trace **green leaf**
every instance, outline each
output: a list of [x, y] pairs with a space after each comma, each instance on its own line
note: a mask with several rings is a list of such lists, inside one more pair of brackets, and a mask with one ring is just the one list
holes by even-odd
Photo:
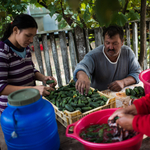
[[118, 0], [122, 5], [123, 7], [125, 4], [125, 0]]
[[130, 10], [127, 16], [128, 20], [135, 20], [140, 19], [140, 17], [138, 13], [133, 10]]
[[57, 10], [55, 6], [51, 4], [51, 5], [48, 6], [48, 8], [50, 11], [50, 15], [51, 17], [55, 14]]
[[87, 22], [89, 19], [90, 21], [91, 15], [88, 8], [86, 8], [86, 9], [83, 16], [84, 21]]
[[127, 17], [123, 14], [121, 13], [114, 13], [113, 16], [112, 20], [112, 24], [116, 24], [120, 26], [124, 26], [127, 21]]
[[63, 16], [59, 14], [56, 19], [58, 20], [59, 23], [63, 17]]
[[117, 12], [120, 8], [120, 5], [118, 0], [96, 0], [95, 5], [95, 9], [96, 17], [99, 22], [101, 26], [106, 25], [108, 26], [111, 22], [113, 14]]
[[60, 26], [59, 24], [59, 29], [62, 29], [66, 27], [67, 25], [66, 21], [64, 20], [62, 20]]

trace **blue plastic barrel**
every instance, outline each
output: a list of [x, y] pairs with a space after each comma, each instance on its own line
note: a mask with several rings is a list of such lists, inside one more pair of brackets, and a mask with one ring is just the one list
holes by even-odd
[[56, 122], [54, 109], [50, 102], [49, 102], [41, 97], [38, 90], [34, 89], [30, 88], [32, 89], [27, 89], [19, 90], [10, 94], [8, 97], [8, 106], [4, 111], [1, 116], [1, 126], [4, 134], [5, 140], [8, 150], [58, 150], [60, 146], [60, 143], [58, 131], [57, 124]]

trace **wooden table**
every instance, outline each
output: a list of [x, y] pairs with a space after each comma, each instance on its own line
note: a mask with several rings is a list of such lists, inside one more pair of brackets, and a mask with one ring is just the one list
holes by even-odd
[[130, 96], [127, 96], [125, 93], [125, 89], [127, 88], [131, 88], [132, 89], [136, 86], [142, 86], [143, 88], [143, 83], [141, 82], [138, 84], [136, 84], [129, 86], [126, 87], [119, 92], [113, 92], [109, 90], [107, 90], [101, 91], [101, 92], [110, 96], [115, 97], [116, 101], [116, 107], [119, 108], [124, 108], [128, 106], [129, 106], [130, 98]]

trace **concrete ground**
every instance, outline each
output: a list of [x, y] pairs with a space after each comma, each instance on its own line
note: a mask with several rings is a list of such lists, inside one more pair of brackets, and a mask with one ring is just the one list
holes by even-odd
[[[76, 140], [71, 138], [66, 137], [65, 132], [66, 132], [66, 128], [63, 126], [58, 122], [57, 121], [58, 126], [58, 130], [60, 139], [60, 150], [84, 150], [84, 148], [82, 144]], [[150, 137], [147, 137], [144, 139], [143, 140], [140, 150], [150, 150]], [[7, 146], [6, 146], [2, 130], [1, 131], [1, 126], [0, 128], [0, 150], [7, 150]]]

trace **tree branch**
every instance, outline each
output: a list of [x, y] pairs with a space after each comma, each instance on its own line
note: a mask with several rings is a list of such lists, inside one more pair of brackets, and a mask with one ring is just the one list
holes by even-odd
[[47, 8], [47, 7], [46, 3], [42, 1], [41, 3], [40, 0], [37, 0], [38, 3], [44, 7]]
[[[64, 12], [63, 6], [62, 5], [62, 1], [59, 3], [61, 3], [62, 13], [62, 15], [65, 21], [71, 26], [74, 21], [71, 17], [71, 15], [69, 14], [65, 15]], [[47, 6], [45, 2], [38, 2], [41, 0], [37, 0], [38, 3], [47, 9]], [[57, 12], [55, 12], [59, 14], [61, 13]]]
[[126, 12], [129, 1], [130, 0], [126, 0], [125, 7], [124, 5], [123, 12], [121, 13], [125, 14], [125, 12]]
[[[79, 18], [80, 18], [82, 25], [83, 23], [84, 28], [88, 28], [87, 27], [84, 21], [80, 16], [79, 14]], [[79, 10], [78, 8], [78, 13], [81, 14], [80, 8]]]

